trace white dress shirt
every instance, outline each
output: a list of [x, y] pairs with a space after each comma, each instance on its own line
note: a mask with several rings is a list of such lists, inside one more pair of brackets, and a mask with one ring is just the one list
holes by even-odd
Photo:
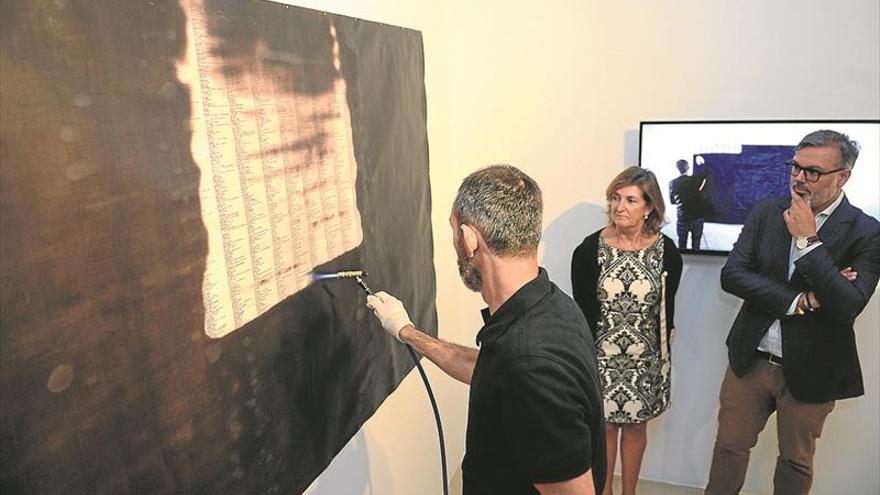
[[[782, 357], [781, 325], [780, 320], [775, 320], [769, 327], [767, 332], [759, 343], [758, 350]], [[795, 263], [797, 260], [822, 244], [821, 240], [801, 250], [796, 247], [794, 238], [791, 238], [790, 249], [788, 277], [790, 279], [795, 269]], [[836, 200], [824, 210], [815, 216], [816, 221], [817, 233], [821, 228], [827, 219], [841, 203], [844, 197], [843, 191], [841, 191]], [[787, 314], [791, 315], [795, 314], [798, 300], [803, 293], [800, 293], [795, 297], [788, 310]]]

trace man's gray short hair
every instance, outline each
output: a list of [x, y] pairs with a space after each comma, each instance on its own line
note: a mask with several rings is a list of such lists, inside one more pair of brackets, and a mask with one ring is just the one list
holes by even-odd
[[831, 130], [819, 130], [810, 133], [804, 137], [796, 147], [796, 152], [803, 148], [810, 147], [836, 146], [840, 153], [840, 160], [838, 167], [844, 169], [852, 169], [858, 157], [860, 149], [860, 145], [855, 141], [850, 139], [848, 135]]
[[500, 256], [521, 256], [536, 252], [541, 237], [543, 205], [541, 191], [537, 183], [530, 177], [515, 167], [505, 164], [496, 164], [481, 169], [464, 178], [453, 204], [453, 212], [459, 224], [469, 224], [478, 230], [493, 253]]

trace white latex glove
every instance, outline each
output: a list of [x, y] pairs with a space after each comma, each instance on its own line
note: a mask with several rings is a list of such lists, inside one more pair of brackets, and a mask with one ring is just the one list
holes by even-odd
[[399, 334], [401, 329], [408, 325], [414, 326], [401, 301], [392, 296], [384, 291], [380, 291], [374, 295], [368, 295], [366, 306], [373, 310], [374, 314], [381, 323], [384, 329], [399, 341], [403, 342], [400, 338]]

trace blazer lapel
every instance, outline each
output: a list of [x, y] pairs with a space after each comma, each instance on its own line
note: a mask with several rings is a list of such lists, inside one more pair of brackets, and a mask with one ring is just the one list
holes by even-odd
[[822, 241], [831, 252], [836, 252], [836, 249], [841, 242], [845, 240], [845, 236], [848, 230], [848, 224], [855, 220], [857, 210], [850, 204], [845, 196], [841, 202], [818, 231], [819, 236]]
[[772, 237], [768, 241], [768, 245], [771, 251], [774, 278], [778, 280], [788, 280], [788, 269], [791, 246], [791, 236], [784, 221], [783, 212], [790, 207], [790, 200], [777, 204], [778, 212], [769, 219], [770, 225], [768, 232], [772, 233]]

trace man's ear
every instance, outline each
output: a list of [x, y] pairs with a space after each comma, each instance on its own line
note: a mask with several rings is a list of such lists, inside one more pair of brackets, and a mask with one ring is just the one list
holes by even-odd
[[842, 188], [847, 182], [851, 175], [852, 169], [846, 169], [848, 170], [842, 172], [839, 174], [840, 178], [838, 179], [839, 181], [838, 187]]
[[468, 224], [462, 224], [458, 227], [461, 229], [461, 237], [467, 258], [472, 258], [479, 245], [480, 234], [474, 227]]

